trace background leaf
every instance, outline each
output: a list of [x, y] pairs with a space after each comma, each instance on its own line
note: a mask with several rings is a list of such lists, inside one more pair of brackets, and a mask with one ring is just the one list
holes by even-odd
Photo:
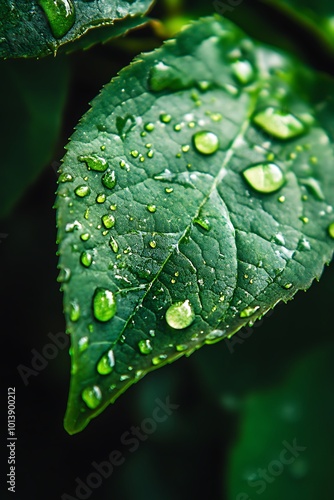
[[[242, 32], [229, 23], [209, 18], [195, 24], [156, 52], [144, 56], [108, 85], [81, 122], [71, 140], [61, 173], [57, 204], [60, 248], [60, 270], [68, 329], [72, 336], [72, 380], [66, 422], [68, 432], [77, 432], [130, 385], [148, 372], [185, 354], [189, 354], [205, 343], [213, 343], [234, 333], [249, 322], [253, 322], [281, 300], [287, 301], [300, 289], [307, 289], [315, 277], [319, 278], [334, 249], [328, 228], [333, 221], [333, 151], [326, 133], [319, 125], [307, 101], [307, 87], [301, 93], [295, 75], [295, 63], [269, 51], [254, 47]], [[301, 69], [308, 78], [310, 88], [319, 75]], [[263, 176], [269, 176], [269, 184], [262, 184]]]
[[51, 162], [60, 131], [69, 82], [69, 70], [68, 61], [62, 58], [55, 60], [31, 61], [1, 61], [0, 66], [1, 75], [0, 86], [0, 91], [2, 98], [2, 114], [5, 124], [1, 131], [1, 140], [3, 145], [1, 153], [2, 175], [0, 186], [0, 216], [4, 216], [14, 205], [23, 193], [33, 182], [45, 166]]
[[[5, 0], [0, 0], [0, 58], [17, 57], [38, 57], [50, 54], [55, 54], [70, 42], [76, 42], [73, 48], [81, 48], [88, 47], [97, 42], [106, 40], [124, 33], [130, 29], [140, 25], [145, 21], [142, 17], [148, 10], [152, 4], [152, 0], [136, 0], [129, 2], [125, 0], [101, 0], [97, 3], [86, 0], [35, 0], [29, 3], [23, 0], [15, 1], [15, 7]], [[102, 27], [101, 31], [91, 32], [92, 28]], [[77, 40], [87, 34], [86, 38]]]

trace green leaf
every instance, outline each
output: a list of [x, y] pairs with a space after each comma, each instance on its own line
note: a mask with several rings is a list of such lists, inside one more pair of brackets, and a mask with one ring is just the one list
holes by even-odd
[[2, 171], [0, 187], [0, 216], [5, 215], [14, 205], [25, 190], [37, 177], [42, 170], [51, 160], [61, 128], [62, 116], [67, 95], [69, 80], [69, 73], [68, 62], [62, 58], [55, 60], [31, 61], [1, 61], [0, 66], [1, 77], [0, 84], [0, 92], [2, 97], [1, 112], [3, 119], [1, 130], [1, 167]]
[[[299, 66], [296, 61], [254, 44], [234, 25], [219, 18], [208, 18], [193, 24], [176, 38], [151, 54], [144, 54], [112, 81], [93, 102], [91, 110], [83, 117], [69, 143], [62, 170], [56, 205], [62, 288], [64, 292], [64, 308], [69, 332], [72, 338], [72, 379], [65, 425], [69, 433], [76, 433], [131, 385], [152, 370], [234, 333], [247, 323], [253, 322], [282, 300], [287, 301], [300, 289], [307, 289], [332, 257], [334, 242], [328, 232], [333, 222], [334, 186], [333, 149], [325, 129], [319, 125], [310, 95], [320, 76]], [[304, 88], [299, 87], [296, 72], [303, 74]]]
[[[17, 57], [38, 57], [50, 54], [55, 54], [66, 45], [66, 49], [86, 48], [99, 41], [105, 41], [111, 38], [125, 33], [130, 29], [141, 25], [147, 21], [143, 16], [148, 11], [154, 0], [134, 0], [130, 2], [126, 0], [99, 0], [99, 2], [92, 2], [88, 0], [36, 0], [29, 2], [22, 0], [17, 1], [14, 8], [5, 0], [0, 0], [0, 58]], [[73, 46], [68, 46], [69, 42], [74, 42]], [[93, 30], [99, 26], [100, 30]]]
[[231, 454], [229, 468], [228, 499], [249, 500], [259, 494], [263, 500], [274, 500], [302, 498], [306, 500], [312, 500], [317, 497], [326, 497], [331, 487], [331, 447], [327, 445], [334, 440], [333, 422], [334, 414], [333, 399], [329, 396], [332, 392], [334, 345], [329, 344], [299, 360], [288, 375], [276, 388], [258, 392], [247, 397], [242, 407], [241, 424], [237, 442]]

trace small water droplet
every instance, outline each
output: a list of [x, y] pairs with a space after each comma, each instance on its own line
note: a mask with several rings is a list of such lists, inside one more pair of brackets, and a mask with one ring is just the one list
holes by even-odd
[[286, 288], [287, 290], [292, 288], [293, 284], [291, 283], [286, 283], [284, 286], [285, 290]]
[[74, 322], [78, 321], [80, 317], [80, 307], [78, 303], [79, 302], [74, 301], [70, 303], [70, 307], [69, 316], [71, 321]]
[[241, 311], [239, 316], [242, 318], [247, 318], [253, 315], [260, 307], [261, 306], [255, 306], [253, 307], [249, 306], [247, 307]]
[[328, 227], [328, 233], [331, 238], [334, 239], [334, 222], [332, 222]]
[[88, 347], [89, 343], [89, 338], [86, 336], [82, 337], [81, 337], [78, 342], [78, 348], [80, 353], [84, 352]]
[[317, 199], [321, 201], [323, 201], [325, 198], [321, 187], [319, 181], [313, 178], [304, 178], [306, 179], [300, 178], [300, 183], [306, 186], [309, 190], [315, 197]]
[[151, 132], [153, 131], [155, 127], [153, 123], [149, 122], [151, 123], [144, 124], [146, 125], [144, 127], [147, 132]]
[[88, 251], [84, 251], [81, 253], [80, 260], [80, 261], [83, 266], [88, 268], [92, 264], [92, 260], [93, 260], [92, 256]]
[[151, 343], [149, 339], [145, 339], [147, 340], [140, 340], [138, 343], [138, 347], [141, 353], [146, 355], [152, 352], [153, 348], [152, 349]]
[[111, 248], [114, 253], [117, 253], [119, 249], [119, 246], [116, 240], [111, 236], [109, 243], [109, 244]]
[[53, 36], [58, 39], [64, 37], [72, 27], [74, 24], [76, 15], [75, 14], [75, 8], [73, 2], [70, 0], [38, 0], [39, 5], [41, 6], [48, 20]]
[[95, 154], [90, 154], [92, 155], [83, 156], [85, 155], [78, 156], [78, 161], [86, 163], [88, 170], [91, 170], [103, 172], [108, 169], [108, 162], [103, 158]]
[[102, 193], [101, 193], [99, 194], [98, 194], [96, 198], [96, 202], [100, 204], [105, 202], [106, 200], [106, 195]]
[[147, 206], [147, 210], [151, 213], [155, 213], [156, 211], [156, 206], [153, 204], [148, 204]]
[[82, 198], [90, 194], [90, 190], [89, 186], [85, 185], [80, 185], [75, 189], [75, 193], [77, 196]]
[[88, 233], [84, 233], [80, 235], [80, 239], [83, 241], [88, 241], [90, 237], [90, 234]]
[[156, 366], [157, 365], [158, 365], [163, 361], [167, 359], [167, 355], [166, 354], [162, 354], [162, 355], [157, 356], [152, 359], [152, 364]]
[[306, 129], [304, 124], [296, 117], [289, 112], [270, 106], [265, 109], [257, 112], [253, 118], [253, 122], [269, 134], [279, 139], [290, 139], [300, 135], [305, 132]]
[[165, 317], [167, 322], [169, 326], [175, 329], [183, 329], [191, 325], [195, 318], [195, 314], [190, 301], [187, 299], [184, 301], [177, 302], [173, 304], [167, 309]]
[[178, 123], [179, 124], [175, 124], [174, 129], [174, 131], [179, 132], [180, 132], [182, 128], [182, 124]]
[[102, 177], [101, 181], [104, 186], [109, 189], [113, 189], [115, 187], [116, 183], [116, 178], [115, 171], [108, 170]]
[[139, 152], [136, 150], [132, 150], [130, 153], [133, 158], [137, 158], [139, 156]]
[[102, 356], [97, 365], [97, 370], [100, 375], [106, 375], [111, 373], [115, 365], [115, 363], [114, 354], [112, 349], [110, 349], [107, 353]]
[[165, 188], [165, 192], [168, 194], [172, 193], [174, 190], [173, 188]]
[[222, 330], [214, 330], [207, 335], [206, 335], [205, 339], [205, 343], [210, 345], [215, 343], [222, 339], [222, 338], [225, 334], [226, 333]]
[[192, 221], [207, 231], [210, 231], [211, 227], [210, 222], [208, 219], [196, 218]]
[[93, 296], [93, 309], [94, 315], [97, 320], [102, 322], [106, 322], [115, 316], [117, 308], [116, 304], [116, 300], [114, 294], [109, 290], [102, 288], [97, 288]]
[[74, 182], [73, 181], [73, 176], [71, 174], [67, 173], [61, 173], [58, 178], [58, 183]]
[[151, 157], [152, 159], [154, 155], [154, 151], [153, 150], [149, 150], [147, 153], [147, 157], [151, 159]]
[[101, 389], [96, 385], [92, 385], [94, 386], [89, 386], [85, 388], [82, 392], [82, 398], [83, 400], [90, 409], [94, 409], [98, 407], [102, 400], [102, 394]]
[[285, 179], [282, 171], [279, 166], [273, 163], [267, 162], [269, 163], [263, 163], [252, 165], [245, 169], [242, 173], [245, 179], [252, 188], [261, 193], [268, 194], [272, 193], [278, 190], [284, 185]]
[[149, 246], [153, 249], [155, 249], [157, 245], [156, 241], [153, 240], [149, 242]]
[[102, 222], [106, 229], [111, 229], [115, 224], [115, 219], [113, 215], [111, 214], [106, 214], [101, 217]]
[[177, 352], [182, 352], [187, 350], [188, 349], [188, 345], [186, 344], [177, 344], [175, 348]]
[[284, 203], [286, 198], [284, 197], [286, 196], [280, 196], [279, 198], [278, 196], [278, 200], [280, 203]]
[[65, 283], [69, 281], [71, 276], [71, 272], [70, 269], [64, 267], [64, 268], [61, 269], [57, 278], [57, 281], [60, 283]]
[[163, 123], [167, 124], [171, 122], [172, 118], [173, 117], [169, 114], [163, 113], [160, 115], [160, 121]]
[[193, 135], [193, 141], [195, 149], [202, 154], [209, 155], [214, 154], [218, 150], [219, 146], [219, 142], [218, 138], [214, 133], [207, 131], [200, 131]]
[[255, 75], [253, 67], [249, 61], [245, 60], [236, 60], [238, 61], [234, 61], [231, 65], [233, 74], [238, 81], [243, 85], [245, 85], [249, 83], [253, 80]]

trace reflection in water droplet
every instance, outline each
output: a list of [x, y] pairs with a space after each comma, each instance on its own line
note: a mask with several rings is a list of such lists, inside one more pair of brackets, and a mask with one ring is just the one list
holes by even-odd
[[253, 306], [255, 307], [248, 306], [240, 312], [240, 317], [243, 318], [247, 318], [253, 315], [260, 307], [261, 306]]
[[112, 349], [110, 349], [107, 353], [102, 356], [98, 363], [97, 368], [98, 373], [102, 375], [106, 375], [111, 373], [115, 365], [115, 363], [114, 354]]
[[78, 156], [78, 161], [86, 163], [88, 170], [91, 170], [103, 172], [108, 168], [108, 162], [103, 158], [95, 154], [90, 154], [92, 155], [83, 156], [85, 155]]
[[185, 301], [176, 302], [169, 307], [166, 312], [166, 320], [169, 326], [175, 329], [183, 329], [191, 325], [195, 318], [195, 314], [190, 302], [187, 298]]
[[99, 321], [104, 322], [108, 321], [115, 316], [117, 308], [116, 304], [116, 300], [114, 294], [109, 290], [102, 288], [96, 288], [93, 298], [93, 310], [95, 318]]
[[55, 38], [61, 38], [65, 36], [67, 32], [71, 29], [75, 21], [75, 8], [73, 2], [70, 0], [38, 0], [39, 5], [41, 6], [47, 18], [50, 25], [51, 30]]
[[193, 135], [193, 141], [195, 149], [202, 154], [206, 155], [210, 155], [214, 153], [218, 150], [219, 146], [219, 142], [218, 138], [214, 133], [207, 131], [200, 131]]
[[90, 409], [94, 409], [98, 407], [102, 400], [102, 393], [100, 388], [96, 385], [92, 386], [89, 386], [85, 388], [82, 392], [82, 398], [83, 400]]
[[282, 171], [279, 166], [273, 163], [267, 162], [269, 163], [263, 163], [252, 165], [243, 171], [242, 173], [245, 179], [252, 188], [261, 193], [267, 194], [272, 193], [278, 190], [282, 187], [285, 182], [285, 179]]
[[149, 339], [145, 339], [138, 341], [138, 347], [141, 353], [146, 355], [152, 352], [153, 348]]
[[264, 131], [273, 136], [280, 139], [289, 139], [300, 135], [306, 131], [304, 124], [296, 117], [290, 113], [271, 106], [258, 112], [253, 118], [254, 123], [263, 129]]

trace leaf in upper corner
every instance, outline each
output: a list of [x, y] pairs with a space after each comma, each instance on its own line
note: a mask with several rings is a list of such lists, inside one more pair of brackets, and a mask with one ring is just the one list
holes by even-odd
[[0, 62], [1, 77], [0, 82], [0, 90], [2, 98], [1, 111], [2, 120], [0, 128], [1, 160], [0, 208], [0, 216], [6, 215], [43, 169], [52, 159], [61, 128], [63, 112], [68, 90], [69, 78], [69, 68], [66, 60], [60, 58], [56, 60], [28, 61], [4, 61]]
[[69, 433], [76, 433], [131, 385], [149, 372], [184, 355], [188, 355], [205, 343], [210, 344], [234, 333], [247, 323], [253, 322], [282, 300], [287, 301], [300, 289], [307, 289], [331, 259], [334, 247], [333, 223], [334, 185], [333, 149], [326, 131], [317, 121], [317, 112], [309, 96], [320, 75], [303, 69], [305, 88], [300, 88], [296, 76], [302, 69], [297, 62], [253, 43], [234, 25], [219, 18], [207, 18], [193, 24], [158, 50], [141, 56], [103, 89], [79, 124], [71, 139], [61, 172], [56, 205], [60, 259], [59, 264], [67, 326], [72, 339], [72, 379], [65, 425]]
[[86, 48], [99, 41], [104, 41], [125, 33], [130, 29], [140, 26], [148, 20], [143, 17], [153, 3], [153, 0], [101, 0], [94, 2], [87, 0], [36, 0], [29, 2], [22, 0], [15, 1], [15, 6], [5, 0], [0, 0], [0, 58], [17, 57], [39, 57], [56, 53], [65, 47], [68, 51], [80, 48]]

